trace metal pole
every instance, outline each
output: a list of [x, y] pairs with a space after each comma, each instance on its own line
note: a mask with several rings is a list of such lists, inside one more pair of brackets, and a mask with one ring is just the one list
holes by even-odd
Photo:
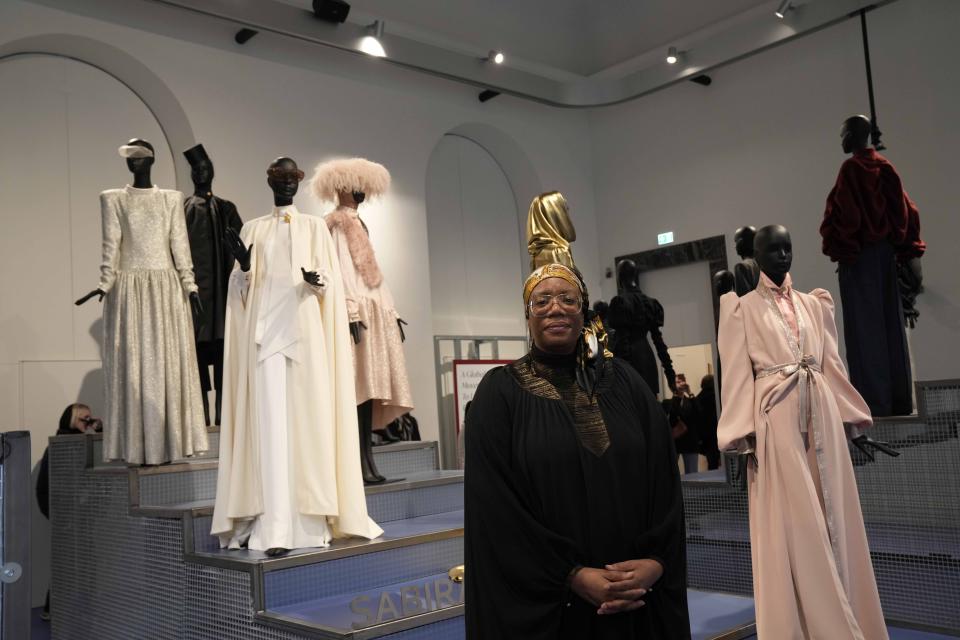
[[878, 126], [876, 111], [872, 74], [866, 17], [867, 8], [859, 10], [865, 62], [868, 91], [871, 119], [871, 141], [875, 149], [879, 151], [886, 149], [880, 139], [881, 132]]

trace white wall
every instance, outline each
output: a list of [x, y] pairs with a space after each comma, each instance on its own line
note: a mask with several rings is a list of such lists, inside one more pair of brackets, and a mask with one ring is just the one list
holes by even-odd
[[[869, 111], [858, 21], [849, 21], [713, 72], [714, 84], [705, 88], [688, 82], [624, 105], [592, 112], [596, 206], [602, 235], [601, 264], [612, 266], [614, 256], [656, 247], [656, 232], [675, 230], [677, 243], [726, 233], [730, 260], [736, 259], [732, 239], [733, 229], [744, 224], [782, 223], [791, 230], [794, 244], [794, 281], [800, 289], [827, 288], [839, 299], [835, 267], [820, 251], [819, 226], [826, 198], [844, 158], [839, 145], [840, 124], [849, 115]], [[928, 253], [924, 260], [926, 292], [920, 297], [920, 326], [913, 338], [917, 379], [957, 378], [960, 352], [960, 286], [955, 240], [960, 235], [953, 153], [960, 142], [956, 122], [960, 107], [960, 90], [956, 66], [960, 51], [955, 29], [960, 22], [960, 3], [953, 0], [902, 0], [869, 13], [868, 21], [879, 122], [889, 149], [885, 153], [897, 167], [910, 194], [919, 206]], [[615, 283], [608, 279], [603, 293], [610, 296]]]
[[[444, 133], [465, 122], [482, 122], [502, 130], [525, 150], [546, 187], [561, 187], [576, 208], [581, 235], [577, 248], [588, 277], [598, 282], [596, 236], [593, 215], [587, 125], [581, 114], [555, 110], [503, 97], [486, 104], [478, 103], [474, 89], [385, 66], [369, 59], [259, 34], [248, 51], [275, 61], [244, 54], [232, 42], [233, 27], [193, 16], [189, 20], [147, 2], [143, 7], [174, 18], [152, 23], [150, 28], [187, 39], [179, 40], [14, 0], [0, 5], [0, 43], [34, 34], [69, 33], [96, 38], [132, 54], [158, 75], [178, 95], [198, 140], [205, 144], [217, 167], [216, 192], [236, 202], [244, 219], [264, 214], [272, 204], [264, 173], [267, 165], [276, 155], [292, 155], [308, 173], [317, 162], [333, 156], [360, 155], [384, 163], [393, 173], [393, 190], [383, 201], [365, 207], [365, 217], [379, 259], [403, 315], [410, 323], [406, 348], [416, 407], [425, 438], [437, 437], [426, 216], [424, 202], [427, 160]], [[98, 213], [94, 193], [76, 202], [76, 212], [93, 229], [87, 250], [98, 252]], [[303, 188], [296, 200], [302, 211], [323, 214], [331, 207], [317, 203]], [[109, 149], [136, 133], [119, 126], [106, 142]], [[43, 173], [14, 168], [14, 176], [43, 182]], [[87, 318], [77, 327], [57, 327], [70, 333], [86, 331]], [[82, 10], [96, 14], [98, 2], [82, 2]], [[97, 273], [91, 268], [85, 279], [95, 286]], [[204, 38], [221, 49], [191, 42]], [[46, 309], [64, 311], [60, 299]], [[70, 358], [66, 349], [49, 357]]]
[[[577, 255], [589, 280], [599, 282], [588, 125], [582, 114], [556, 110], [503, 97], [482, 105], [475, 89], [383, 65], [375, 60], [261, 34], [243, 50], [232, 42], [235, 27], [144, 1], [131, 11], [147, 30], [101, 21], [96, 16], [120, 15], [135, 4], [95, 0], [66, 3], [87, 17], [17, 0], [0, 2], [0, 45], [37, 34], [73, 34], [111, 44], [139, 60], [177, 95], [198, 141], [204, 143], [216, 166], [215, 192], [235, 202], [244, 220], [267, 213], [272, 203], [264, 170], [279, 154], [294, 157], [309, 175], [316, 163], [334, 156], [360, 155], [385, 164], [393, 174], [393, 189], [386, 199], [363, 207], [373, 244], [402, 316], [410, 322], [405, 348], [417, 415], [424, 439], [438, 438], [425, 190], [428, 158], [445, 133], [466, 123], [480, 123], [501, 131], [524, 150], [545, 188], [562, 188], [576, 210], [578, 229]], [[21, 91], [50, 91], [51, 81], [23, 75], [3, 85], [3, 139], [21, 136], [20, 123], [31, 122], [32, 130], [48, 132], [26, 159], [12, 146], [0, 145], [0, 191], [16, 186], [16, 202], [4, 200], [0, 292], [3, 296], [0, 389], [12, 419], [2, 429], [28, 428], [41, 451], [63, 405], [76, 397], [83, 380], [76, 379], [74, 388], [57, 378], [57, 408], [42, 412], [20, 386], [24, 361], [58, 360], [66, 374], [83, 377], [98, 354], [90, 331], [100, 309], [95, 301], [76, 309], [71, 301], [97, 284], [100, 243], [97, 191], [121, 185], [129, 179], [114, 149], [132, 136], [143, 136], [163, 148], [159, 127], [149, 131], [141, 118], [119, 117], [107, 108], [116, 92], [94, 90], [113, 81], [103, 76], [96, 80], [61, 72], [61, 81], [72, 89], [58, 94], [45, 108], [22, 109], [14, 97]], [[332, 206], [316, 202], [304, 186], [295, 201], [304, 213], [323, 214]], [[62, 136], [68, 112], [98, 124], [72, 127], [68, 139]], [[155, 183], [174, 188], [172, 168], [157, 168]], [[0, 61], [0, 74], [13, 69], [17, 59]], [[120, 116], [137, 111], [127, 95]], [[67, 94], [84, 98], [66, 107]]]
[[[457, 135], [445, 135], [430, 156], [427, 177], [426, 204], [430, 253], [430, 277], [434, 335], [487, 335], [508, 336], [525, 335], [526, 328], [520, 291], [522, 281], [530, 272], [525, 240], [519, 233], [521, 227], [515, 198], [508, 179], [493, 157], [477, 143]], [[525, 209], [522, 214], [525, 223]]]

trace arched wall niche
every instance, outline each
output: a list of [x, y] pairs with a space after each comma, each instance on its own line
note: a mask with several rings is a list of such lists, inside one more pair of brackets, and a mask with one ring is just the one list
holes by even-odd
[[526, 215], [530, 200], [541, 191], [540, 180], [526, 153], [510, 136], [489, 125], [469, 123], [451, 129], [438, 140], [431, 154], [426, 174], [426, 201], [431, 279], [432, 316], [435, 335], [523, 335], [525, 331], [516, 291], [528, 271], [529, 260], [525, 246]]
[[35, 54], [60, 56], [90, 65], [110, 75], [130, 89], [147, 107], [159, 124], [167, 143], [173, 154], [175, 177], [177, 189], [186, 193], [192, 192], [189, 166], [180, 152], [195, 144], [193, 131], [186, 113], [176, 96], [163, 80], [145, 65], [125, 51], [94, 39], [70, 34], [44, 34], [11, 41], [0, 45], [0, 61], [16, 56]]

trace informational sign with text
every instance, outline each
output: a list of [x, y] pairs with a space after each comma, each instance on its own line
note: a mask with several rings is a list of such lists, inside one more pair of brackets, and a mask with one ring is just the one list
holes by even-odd
[[473, 399], [477, 387], [485, 374], [492, 368], [513, 362], [510, 360], [462, 360], [458, 359], [453, 361], [454, 390], [456, 413], [456, 426], [458, 436], [464, 421], [466, 404]]

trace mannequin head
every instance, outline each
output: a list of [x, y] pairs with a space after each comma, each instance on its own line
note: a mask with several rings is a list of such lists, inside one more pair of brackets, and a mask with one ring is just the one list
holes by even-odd
[[792, 265], [792, 242], [789, 233], [786, 228], [780, 225], [770, 225], [761, 228], [757, 233], [755, 239], [755, 258], [763, 273], [778, 286], [782, 284]]
[[342, 190], [337, 193], [338, 203], [341, 206], [350, 208], [356, 210], [360, 204], [364, 202], [366, 195], [363, 191]]
[[138, 174], [144, 174], [149, 175], [150, 169], [154, 163], [155, 158], [153, 156], [155, 151], [153, 145], [146, 141], [141, 139], [131, 139], [125, 144], [128, 146], [139, 146], [150, 150], [151, 153], [149, 157], [128, 157], [126, 160], [128, 170], [136, 176]]
[[870, 119], [863, 115], [856, 115], [845, 120], [841, 130], [841, 142], [844, 153], [851, 153], [858, 150], [866, 149], [868, 145], [872, 128]]
[[268, 178], [267, 182], [274, 194], [274, 205], [279, 206], [286, 206], [292, 204], [293, 196], [297, 193], [300, 181], [304, 179], [304, 173], [300, 171], [295, 161], [288, 157], [279, 157], [270, 164], [267, 171]]
[[191, 166], [191, 178], [197, 194], [209, 195], [214, 177], [214, 167], [202, 144], [198, 144], [184, 151], [184, 155]]
[[617, 278], [618, 286], [622, 289], [629, 292], [638, 292], [639, 290], [637, 279], [639, 271], [635, 262], [629, 259], [624, 259], [617, 264]]
[[716, 272], [713, 276], [712, 280], [714, 289], [718, 297], [734, 290], [735, 286], [735, 279], [733, 274], [728, 270], [724, 269]]
[[754, 257], [754, 239], [757, 231], [755, 227], [747, 225], [739, 228], [735, 231], [734, 238], [736, 251], [739, 256], [744, 259]]

